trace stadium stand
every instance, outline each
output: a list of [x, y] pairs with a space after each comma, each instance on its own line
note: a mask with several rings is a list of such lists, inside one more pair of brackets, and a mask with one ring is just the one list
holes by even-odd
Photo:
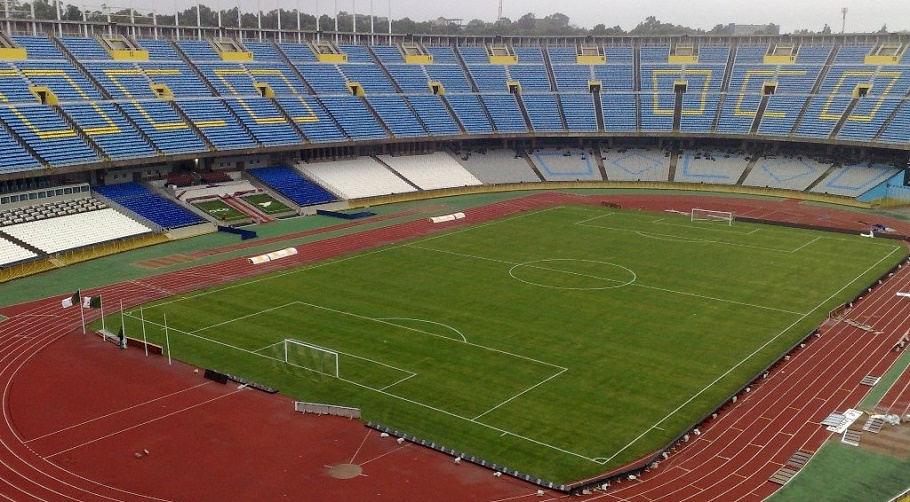
[[483, 184], [449, 155], [443, 152], [429, 154], [397, 157], [389, 155], [384, 155], [377, 157], [383, 162], [413, 184], [423, 190], [428, 190], [475, 185]]
[[248, 98], [225, 99], [224, 103], [238, 116], [260, 144], [271, 147], [295, 145], [301, 143], [301, 138], [277, 108], [267, 98]]
[[602, 180], [596, 159], [591, 157], [597, 153], [575, 148], [568, 148], [564, 149], [539, 149], [529, 152], [529, 156], [546, 181]]
[[492, 149], [459, 150], [452, 154], [464, 168], [485, 184], [524, 183], [540, 182], [541, 180], [535, 173], [522, 153], [512, 150]]
[[361, 157], [354, 159], [317, 163], [298, 163], [295, 167], [305, 175], [344, 199], [354, 199], [401, 193], [413, 192], [417, 190], [414, 186], [410, 185], [382, 164], [370, 157]]
[[669, 181], [670, 158], [669, 152], [662, 152], [657, 150], [620, 148], [616, 149], [602, 149], [601, 152], [607, 179], [613, 181]]
[[831, 172], [819, 183], [812, 187], [812, 192], [826, 193], [851, 197], [857, 197], [892, 178], [899, 170], [893, 166], [882, 164], [852, 164], [843, 166]]
[[247, 173], [271, 189], [300, 206], [310, 206], [335, 201], [336, 196], [313, 182], [305, 178], [295, 169], [285, 166], [274, 166], [265, 168], [249, 169]]
[[39, 255], [16, 244], [4, 238], [0, 234], [0, 267], [10, 265], [37, 257]]
[[425, 125], [430, 134], [436, 136], [461, 134], [461, 131], [457, 123], [447, 109], [439, 96], [427, 94], [408, 95], [407, 100]]
[[523, 102], [527, 111], [533, 130], [537, 132], [565, 132], [555, 95], [551, 93], [523, 93], [520, 98]]
[[118, 106], [134, 121], [146, 136], [150, 138], [158, 149], [168, 154], [192, 153], [203, 152], [208, 150], [204, 143], [193, 131], [188, 123], [166, 102], [154, 100], [140, 101], [119, 102]]
[[399, 137], [416, 137], [426, 135], [427, 131], [423, 127], [415, 114], [408, 105], [408, 103], [402, 95], [390, 94], [389, 95], [369, 96], [367, 100], [382, 120], [389, 128], [394, 136]]
[[561, 93], [559, 96], [560, 102], [569, 132], [593, 132], [597, 131], [598, 127], [596, 116], [596, 111], [593, 98], [590, 93], [579, 94], [571, 93]]
[[310, 141], [315, 143], [324, 142], [334, 142], [345, 141], [347, 138], [344, 133], [315, 98], [298, 95], [293, 97], [280, 97], [275, 100], [290, 116]]
[[84, 212], [4, 226], [1, 231], [46, 253], [54, 253], [150, 232], [153, 230], [111, 208]]
[[98, 156], [92, 149], [52, 108], [42, 105], [0, 106], [0, 119], [4, 122], [46, 163], [52, 166], [60, 166], [93, 163], [100, 160]]
[[90, 137], [93, 142], [98, 145], [110, 159], [120, 159], [140, 157], [153, 157], [158, 152], [142, 137], [137, 129], [125, 119], [111, 102], [88, 102], [86, 103], [74, 103], [63, 105], [61, 109], [72, 118], [81, 130]]
[[492, 124], [483, 111], [482, 105], [477, 95], [471, 94], [447, 94], [445, 98], [464, 127], [468, 134], [488, 134], [493, 132]]
[[149, 221], [165, 229], [171, 229], [204, 223], [203, 219], [179, 205], [153, 192], [141, 184], [133, 182], [95, 187], [92, 187], [96, 193]]
[[831, 165], [807, 157], [786, 155], [778, 156], [763, 156], [758, 159], [743, 182], [742, 185], [785, 189], [802, 191], [806, 189], [828, 170]]
[[233, 149], [253, 148], [257, 146], [256, 142], [227, 109], [223, 101], [215, 99], [187, 99], [174, 101], [182, 111], [194, 124], [203, 135], [218, 149], [228, 150]]
[[503, 93], [495, 94], [487, 93], [480, 95], [481, 100], [489, 112], [497, 132], [502, 133], [523, 133], [528, 132], [528, 128], [524, 120], [515, 95], [507, 93]]
[[736, 184], [748, 165], [749, 160], [747, 156], [740, 152], [706, 151], [687, 151], [678, 156], [674, 179], [674, 181], [694, 183], [723, 184]]

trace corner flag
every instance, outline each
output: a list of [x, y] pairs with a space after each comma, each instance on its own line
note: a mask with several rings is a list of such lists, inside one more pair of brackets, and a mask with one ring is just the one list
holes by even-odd
[[70, 297], [64, 298], [61, 302], [62, 308], [68, 308], [80, 302], [80, 290], [78, 290]]

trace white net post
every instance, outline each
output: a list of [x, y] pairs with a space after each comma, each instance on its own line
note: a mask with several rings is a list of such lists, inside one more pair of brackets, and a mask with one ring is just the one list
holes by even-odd
[[734, 216], [733, 212], [711, 210], [698, 208], [692, 208], [690, 214], [690, 221], [709, 221], [726, 222], [728, 226], [733, 224]]
[[288, 364], [326, 375], [336, 378], [340, 377], [338, 352], [322, 347], [295, 339], [284, 339], [284, 362]]

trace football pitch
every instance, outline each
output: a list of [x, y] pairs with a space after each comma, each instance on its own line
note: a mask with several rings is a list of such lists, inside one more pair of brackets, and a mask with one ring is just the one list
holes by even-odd
[[[604, 472], [661, 448], [703, 417], [818, 325], [831, 309], [852, 298], [907, 255], [902, 242], [755, 224], [692, 221], [680, 215], [636, 212], [589, 206], [567, 206], [525, 213], [212, 289], [162, 300], [124, 313], [127, 335], [165, 345], [165, 322], [172, 357], [276, 387], [296, 399], [362, 408], [364, 418], [546, 480], [565, 483]], [[120, 313], [108, 316], [107, 329], [117, 332]]]

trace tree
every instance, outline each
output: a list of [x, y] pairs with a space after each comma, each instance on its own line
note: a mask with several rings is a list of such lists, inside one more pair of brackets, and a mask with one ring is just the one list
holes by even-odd
[[887, 34], [888, 32], [887, 24], [883, 24], [883, 26], [879, 29], [877, 33], [882, 34]]
[[532, 31], [535, 27], [537, 21], [534, 13], [527, 13], [517, 20], [514, 24], [517, 29], [518, 30], [523, 33], [528, 33]]
[[832, 29], [831, 28], [828, 24], [824, 24], [821, 34], [825, 35], [829, 35], [832, 33]]

